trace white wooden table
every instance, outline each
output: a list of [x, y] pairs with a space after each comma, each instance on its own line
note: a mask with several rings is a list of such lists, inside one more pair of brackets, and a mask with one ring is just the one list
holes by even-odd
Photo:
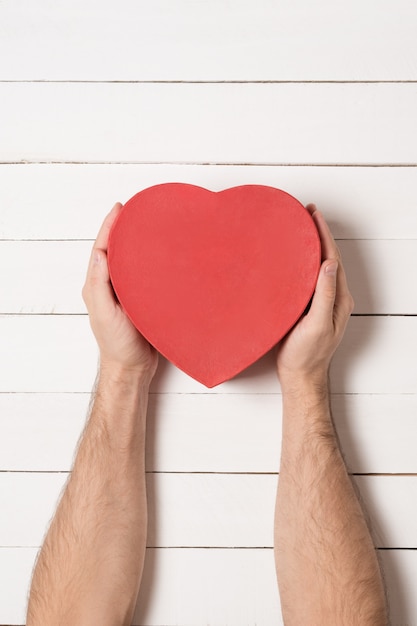
[[[80, 293], [91, 245], [103, 217], [117, 199], [123, 202], [142, 188], [161, 182], [182, 181], [218, 189], [249, 182], [281, 187], [306, 203], [314, 200], [329, 221], [343, 254], [357, 308], [332, 368], [333, 412], [346, 459], [368, 509], [386, 576], [393, 626], [417, 625], [417, 364], [417, 199], [417, 5], [414, 0], [319, 0], [147, 0], [2, 0], [0, 8], [0, 625], [23, 625], [30, 574], [42, 538], [71, 465], [72, 456], [85, 419], [98, 356]], [[147, 450], [150, 520], [145, 573], [134, 624], [138, 626], [273, 626], [282, 624], [273, 562], [272, 539], [274, 501], [280, 453], [280, 393], [270, 354], [234, 380], [209, 391], [167, 363], [162, 363], [152, 389]]]

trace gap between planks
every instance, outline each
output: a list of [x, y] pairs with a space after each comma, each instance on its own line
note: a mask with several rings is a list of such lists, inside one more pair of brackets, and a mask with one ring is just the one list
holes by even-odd
[[235, 80], [231, 79], [227, 80], [146, 80], [110, 80], [78, 79], [18, 79], [14, 80], [1, 79], [0, 84], [18, 84], [22, 83], [51, 84], [147, 84], [245, 84], [353, 84], [417, 84], [417, 80], [413, 79], [399, 80], [395, 79], [375, 80], [339, 80], [335, 79], [309, 80], [242, 80]]
[[[204, 476], [208, 475], [225, 476], [279, 476], [280, 472], [233, 471], [179, 471], [175, 470], [171, 471], [163, 470], [146, 470], [145, 475], [200, 475]], [[71, 470], [0, 470], [0, 474], [58, 474], [71, 475]], [[348, 475], [352, 477], [360, 476], [379, 477], [417, 477], [417, 473], [393, 473], [349, 472], [348, 470]]]
[[206, 162], [190, 161], [103, 161], [96, 160], [84, 161], [70, 160], [72, 161], [60, 160], [22, 160], [20, 161], [0, 161], [0, 166], [5, 165], [89, 165], [120, 165], [185, 166], [200, 166], [261, 167], [296, 167], [307, 168], [311, 167], [324, 168], [329, 168], [333, 167], [340, 168], [417, 168], [417, 163], [331, 163], [295, 163], [289, 162], [285, 163], [281, 162], [226, 162], [210, 161]]

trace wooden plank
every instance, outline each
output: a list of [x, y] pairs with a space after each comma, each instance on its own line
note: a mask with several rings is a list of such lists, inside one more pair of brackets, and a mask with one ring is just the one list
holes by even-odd
[[[0, 364], [0, 392], [83, 392], [90, 391], [96, 375], [97, 348], [86, 316], [46, 315], [42, 316], [13, 316], [0, 316], [0, 333], [3, 338], [3, 351], [9, 357]], [[371, 317], [353, 317], [350, 321], [344, 340], [337, 352], [332, 367], [332, 389], [334, 393], [361, 393], [414, 394], [416, 389], [415, 368], [415, 355], [417, 351], [417, 317]], [[152, 391], [182, 393], [277, 393], [280, 389], [275, 375], [274, 356], [272, 351], [234, 379], [209, 390], [162, 359], [152, 385]]]
[[416, 174], [415, 168], [378, 167], [310, 167], [175, 165], [92, 165], [61, 164], [47, 165], [32, 164], [28, 165], [1, 165], [0, 170], [0, 239], [94, 239], [105, 214], [117, 200], [124, 202], [141, 189], [164, 182], [182, 181], [216, 190], [243, 184], [262, 184], [283, 188], [305, 204], [315, 201], [329, 221], [334, 235], [340, 239], [417, 239], [417, 214], [415, 210], [414, 193]]
[[[233, 474], [199, 473], [147, 473], [148, 514], [149, 518], [147, 543], [149, 547], [260, 548], [273, 547], [273, 527], [277, 474]], [[32, 547], [40, 545], [67, 477], [66, 473], [30, 473], [1, 472], [0, 485], [2, 515], [0, 519], [0, 545], [6, 547]], [[417, 497], [417, 476], [379, 476], [355, 476], [354, 481], [357, 485], [370, 520], [376, 546], [380, 548], [417, 549], [416, 505]]]
[[416, 524], [417, 512], [416, 504], [417, 498], [417, 476], [356, 476], [354, 480], [358, 488], [369, 516], [375, 542], [378, 547], [391, 548], [417, 548], [417, 528]]
[[36, 547], [41, 545], [45, 533], [55, 510], [57, 501], [67, 477], [67, 473], [50, 473], [44, 474], [32, 472], [24, 473], [7, 473], [1, 472], [0, 477], [1, 506], [3, 513], [0, 523], [0, 545], [4, 547]]
[[[224, 625], [226, 616], [228, 624], [239, 626], [243, 624], [256, 624], [260, 626], [283, 625], [282, 621], [274, 579], [272, 556], [268, 551], [257, 552], [258, 566], [251, 562], [254, 556], [251, 551], [244, 557], [239, 550], [223, 551], [204, 550], [195, 552], [191, 551], [183, 552], [155, 551], [148, 555], [158, 559], [158, 582], [165, 584], [170, 593], [165, 596], [161, 590], [155, 588], [152, 597], [153, 602], [145, 607], [154, 610], [159, 602], [158, 609], [162, 614], [151, 614], [153, 619], [150, 624], [165, 624], [169, 626], [179, 623], [202, 626], [208, 622], [196, 611], [189, 615], [193, 609], [190, 605], [188, 592], [190, 588], [188, 581], [185, 577], [188, 570], [190, 577], [201, 571], [210, 580], [206, 595], [201, 587], [191, 587], [197, 601], [194, 605], [206, 607], [207, 601], [211, 609], [211, 619], [209, 623], [215, 626]], [[379, 553], [385, 575], [390, 603], [391, 626], [402, 626], [415, 624], [417, 620], [417, 600], [414, 592], [417, 573], [417, 551], [388, 551]], [[264, 610], [263, 617], [255, 615], [251, 612], [243, 613], [247, 609], [246, 602], [251, 602], [256, 594]], [[249, 598], [244, 596], [244, 590], [232, 589], [241, 576], [251, 576], [251, 584], [248, 590]], [[139, 599], [139, 609], [134, 623], [148, 625], [146, 609], [141, 612]], [[176, 610], [177, 621], [171, 618], [171, 602], [175, 602], [174, 607], [186, 606], [188, 619], [182, 616], [181, 608]], [[231, 612], [237, 597], [241, 612], [235, 622]], [[142, 586], [141, 597], [149, 598], [150, 587]], [[218, 606], [224, 596], [223, 585], [230, 599], [222, 606]], [[168, 572], [168, 563], [164, 563], [164, 557], [171, 560], [172, 571]], [[160, 597], [167, 597], [170, 606], [165, 606]], [[217, 582], [211, 580], [211, 572], [218, 577]], [[173, 581], [179, 576], [180, 578], [174, 588]], [[211, 561], [215, 561], [213, 569], [209, 566]], [[180, 568], [181, 560], [185, 566]]]
[[[225, 618], [230, 626], [241, 626], [245, 624], [256, 624], [268, 626], [272, 623], [280, 624], [280, 612], [272, 550], [151, 550], [147, 552], [141, 591], [133, 624], [144, 626], [177, 625], [202, 626], [208, 623], [214, 626], [225, 624]], [[35, 558], [36, 549], [0, 549], [0, 623], [25, 624], [26, 593], [29, 586], [30, 567]]]
[[[205, 626], [210, 618], [210, 626], [223, 626], [226, 619], [229, 626], [256, 625], [260, 626], [283, 625], [275, 577], [272, 550], [231, 550], [147, 549], [143, 580], [133, 626], [175, 626], [179, 624], [190, 626]], [[33, 548], [0, 548], [0, 624], [23, 626], [25, 622], [26, 597], [29, 586], [32, 566], [38, 551]], [[389, 550], [379, 553], [386, 579], [391, 611], [391, 626], [402, 626], [417, 622], [417, 599], [414, 590], [417, 573], [417, 552], [409, 550], [400, 551]], [[190, 596], [196, 600], [190, 603]]]
[[413, 317], [357, 317], [350, 320], [344, 339], [334, 358], [331, 370], [332, 390], [338, 393], [416, 393], [416, 375], [414, 367], [410, 359], [409, 346], [413, 345], [413, 351], [417, 346], [417, 337], [414, 329], [417, 322], [417, 318]]
[[[151, 472], [246, 472], [265, 473], [278, 472], [281, 440], [281, 396], [272, 394], [150, 394], [148, 416], [146, 469]], [[82, 431], [89, 402], [89, 394], [44, 394], [38, 393], [16, 394], [1, 393], [0, 401], [0, 471], [66, 471], [70, 469], [77, 442]], [[336, 395], [332, 397], [333, 414], [342, 449], [350, 471], [354, 473], [417, 473], [417, 459], [415, 454], [417, 395]]]
[[[145, 564], [145, 579], [140, 592], [134, 624], [148, 625], [153, 624], [182, 624], [192, 626], [209, 624], [214, 626], [226, 623], [231, 626], [255, 624], [259, 625], [282, 624], [280, 617], [280, 608], [272, 550], [227, 550], [219, 551], [211, 550], [178, 550], [148, 551]], [[151, 580], [150, 573], [158, 571], [157, 583]]]
[[365, 11], [359, 0], [336, 5], [329, 0], [323, 0], [318, 6], [304, 0], [295, 3], [260, 0], [255, 4], [249, 0], [198, 2], [159, 0], [148, 3], [126, 0], [122, 2], [89, 0], [87, 11], [82, 0], [77, 0], [57, 6], [43, 0], [36, 2], [36, 10], [31, 0], [6, 0], [1, 3], [0, 76], [2, 80], [333, 80], [404, 80], [416, 78], [417, 59], [413, 27], [417, 18], [415, 5], [411, 0], [387, 1], [368, 0]]
[[52, 316], [8, 316], [0, 317], [0, 334], [3, 338], [4, 353], [9, 357], [1, 361], [0, 368], [2, 376], [4, 372], [4, 381], [0, 391], [31, 391], [35, 392], [48, 391], [90, 391], [95, 379], [98, 353], [93, 335], [90, 329], [87, 316]]
[[74, 452], [86, 418], [90, 398], [90, 394], [43, 394], [39, 393], [19, 394], [0, 393], [0, 431], [3, 435], [0, 439], [0, 471], [67, 471], [71, 468]]
[[[0, 241], [0, 281], [2, 285], [2, 297], [0, 303], [0, 313], [85, 313], [86, 309], [81, 294], [91, 250], [92, 242], [22, 242]], [[338, 242], [348, 275], [350, 287], [355, 300], [355, 314], [417, 314], [417, 291], [409, 288], [409, 277], [404, 268], [417, 267], [417, 240], [359, 241], [350, 240]]]
[[355, 473], [417, 473], [417, 462], [414, 443], [415, 439], [415, 418], [417, 414], [417, 396], [413, 394], [407, 395], [340, 395], [332, 396], [332, 411], [340, 442], [349, 470]]
[[7, 625], [21, 625], [26, 624], [26, 616], [27, 594], [29, 588], [33, 566], [37, 553], [37, 548], [0, 548], [0, 623]]
[[411, 267], [417, 267], [417, 240], [387, 241], [354, 241], [350, 240], [338, 242], [348, 277], [349, 285], [355, 301], [354, 314], [417, 314], [417, 292], [411, 297], [405, 294], [415, 290], [410, 290], [409, 285], [408, 273], [404, 268]]
[[[277, 475], [169, 474], [147, 474], [148, 516], [148, 547], [271, 547], [273, 538], [273, 520]], [[67, 477], [66, 473], [0, 473], [0, 486], [2, 515], [0, 519], [0, 546], [39, 546], [55, 509], [57, 501]]]
[[0, 279], [3, 288], [0, 306], [3, 313], [45, 313], [50, 314], [59, 313], [86, 314], [86, 308], [82, 299], [81, 291], [84, 283], [93, 242], [18, 242], [2, 241], [0, 245]]
[[39, 83], [0, 83], [0, 100], [3, 110], [1, 116], [9, 122], [2, 125], [0, 136], [0, 162], [68, 161], [73, 162], [145, 162], [329, 164], [417, 164], [417, 144], [409, 139], [417, 133], [417, 84], [407, 83], [394, 84], [229, 84]]
[[[272, 624], [282, 625], [279, 600], [276, 588], [272, 554], [267, 550], [257, 552], [249, 550], [247, 555], [242, 555], [239, 550], [223, 551], [204, 550], [206, 551], [189, 551], [183, 556], [180, 550], [170, 555], [173, 562], [189, 557], [189, 563], [179, 571], [178, 564], [166, 580], [167, 587], [172, 590], [172, 581], [176, 575], [184, 576], [185, 572], [189, 571], [191, 577], [195, 571], [213, 572], [213, 577], [220, 576], [221, 580], [211, 582], [205, 595], [200, 585], [196, 591], [197, 606], [204, 606], [208, 602], [215, 612], [209, 624], [224, 624], [225, 615], [230, 616], [230, 624], [253, 624], [268, 626]], [[388, 550], [380, 553], [380, 558], [386, 579], [390, 606], [391, 626], [401, 626], [414, 623], [417, 619], [417, 602], [414, 590], [414, 583], [417, 573], [417, 555], [415, 551], [400, 551]], [[244, 590], [234, 589], [236, 582], [241, 576], [241, 572], [250, 577], [249, 603], [257, 596], [264, 611], [260, 616], [247, 611], [246, 600], [243, 595]], [[189, 597], [187, 592], [190, 588], [186, 580], [178, 580], [177, 601], [189, 607]], [[141, 597], [149, 598], [148, 585], [142, 587], [136, 620], [141, 624], [147, 623], [145, 606], [141, 611]], [[239, 614], [235, 621], [230, 612], [234, 605], [233, 598], [239, 598]], [[223, 598], [222, 583], [229, 597], [225, 604], [217, 609], [218, 598]], [[188, 622], [180, 617], [179, 623], [199, 624], [197, 614], [191, 614]], [[163, 567], [162, 559], [168, 551], [158, 552], [150, 552], [149, 556], [161, 558], [161, 578]], [[156, 616], [155, 623], [174, 624], [167, 612], [168, 619]], [[161, 596], [155, 590], [154, 599], [156, 604]], [[206, 623], [202, 617], [201, 625]], [[209, 564], [214, 561], [212, 569]]]

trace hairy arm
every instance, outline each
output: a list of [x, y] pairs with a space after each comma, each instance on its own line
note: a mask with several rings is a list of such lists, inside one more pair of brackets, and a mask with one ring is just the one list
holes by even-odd
[[321, 214], [310, 208], [322, 240], [323, 261], [311, 309], [278, 348], [277, 367], [283, 393], [283, 430], [281, 463], [275, 515], [275, 560], [285, 626], [385, 626], [388, 622], [384, 588], [376, 553], [366, 521], [341, 454], [330, 411], [328, 377], [330, 361], [342, 337], [353, 306], [339, 252]]
[[106, 253], [109, 230], [122, 205], [117, 204], [106, 219], [93, 248], [83, 295], [89, 311], [91, 325], [100, 348], [100, 367], [90, 416], [80, 442], [72, 471], [39, 555], [32, 580], [26, 626], [115, 626], [131, 624], [142, 573], [146, 546], [147, 516], [145, 477], [145, 450], [146, 416], [149, 385], [157, 367], [157, 355], [128, 320], [115, 300], [109, 280]]

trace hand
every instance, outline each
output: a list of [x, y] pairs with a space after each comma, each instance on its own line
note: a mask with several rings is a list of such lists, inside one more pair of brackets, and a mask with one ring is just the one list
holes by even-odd
[[107, 249], [110, 230], [122, 206], [118, 202], [105, 219], [93, 247], [85, 283], [82, 294], [89, 313], [90, 323], [100, 349], [100, 364], [101, 370], [120, 371], [127, 370], [142, 374], [151, 380], [157, 368], [158, 356], [156, 351], [137, 330], [128, 318], [117, 301], [110, 281], [107, 260]]
[[277, 361], [277, 372], [283, 387], [292, 387], [298, 383], [307, 381], [316, 384], [327, 384], [328, 371], [332, 357], [343, 336], [346, 326], [354, 305], [353, 299], [349, 291], [340, 253], [321, 213], [317, 211], [315, 205], [307, 205], [318, 230], [322, 248], [322, 263], [310, 309], [284, 339], [278, 344]]

